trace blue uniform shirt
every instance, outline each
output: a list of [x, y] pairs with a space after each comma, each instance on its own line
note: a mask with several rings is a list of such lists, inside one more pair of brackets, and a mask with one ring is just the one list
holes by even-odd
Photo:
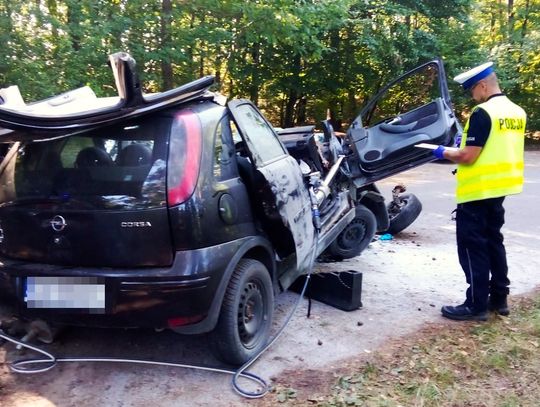
[[[491, 120], [487, 112], [481, 108], [477, 108], [472, 114], [470, 118], [469, 124], [469, 128], [467, 134], [467, 139], [466, 146], [474, 146], [483, 147], [486, 143], [490, 133], [491, 129]], [[488, 100], [494, 97], [500, 96], [504, 96], [504, 94], [500, 93], [489, 97]]]

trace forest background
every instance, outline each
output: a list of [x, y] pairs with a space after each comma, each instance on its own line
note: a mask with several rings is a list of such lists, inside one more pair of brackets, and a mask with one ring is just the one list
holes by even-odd
[[17, 84], [27, 102], [44, 98], [87, 84], [100, 96], [115, 95], [114, 81], [107, 63], [107, 54], [119, 51], [129, 52], [136, 60], [145, 92], [163, 91], [208, 74], [216, 75], [216, 89], [229, 97], [246, 97], [258, 104], [274, 125], [284, 127], [318, 122], [330, 114], [337, 129], [345, 128], [358, 113], [363, 103], [389, 81], [415, 66], [440, 56], [444, 61], [453, 102], [458, 113], [466, 116], [473, 104], [451, 79], [460, 72], [489, 60], [494, 62], [503, 88], [510, 98], [525, 108], [528, 114], [528, 137], [538, 137], [540, 128], [540, 0], [258, 0], [254, 1], [238, 0], [0, 0], [0, 87]]

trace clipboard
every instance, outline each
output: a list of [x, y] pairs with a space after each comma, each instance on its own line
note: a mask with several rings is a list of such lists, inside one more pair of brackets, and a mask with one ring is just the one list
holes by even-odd
[[[423, 148], [433, 150], [437, 149], [439, 146], [439, 145], [427, 143], [420, 143], [418, 144], [417, 144], [413, 147]], [[450, 147], [444, 146], [445, 150], [456, 151], [460, 149], [456, 147]]]

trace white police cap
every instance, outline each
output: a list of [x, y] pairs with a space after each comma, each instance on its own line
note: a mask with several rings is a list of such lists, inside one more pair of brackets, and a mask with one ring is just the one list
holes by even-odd
[[475, 84], [479, 81], [485, 78], [493, 72], [494, 72], [493, 66], [493, 62], [487, 62], [461, 74], [457, 75], [454, 79], [456, 82], [460, 83], [465, 90], [469, 89]]

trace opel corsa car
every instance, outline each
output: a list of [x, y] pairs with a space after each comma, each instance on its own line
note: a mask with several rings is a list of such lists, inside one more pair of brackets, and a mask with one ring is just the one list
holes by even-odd
[[[324, 254], [340, 259], [356, 256], [367, 246], [376, 231], [387, 231], [399, 210], [391, 214], [374, 182], [434, 159], [429, 151], [414, 146], [421, 142], [450, 144], [459, 128], [452, 111], [443, 66], [439, 59], [426, 63], [383, 89], [352, 124], [343, 140], [336, 138], [328, 122], [322, 122], [322, 139], [315, 138], [314, 125], [276, 131], [253, 104], [246, 100], [223, 101], [223, 97], [208, 90], [214, 78], [205, 77], [172, 90], [152, 95], [142, 94], [134, 60], [125, 53], [110, 56], [119, 97], [99, 99], [86, 87], [32, 104], [25, 104], [14, 86], [1, 91], [0, 132], [3, 159], [0, 165], [0, 297], [13, 302], [20, 317], [67, 325], [170, 328], [181, 334], [210, 333], [216, 355], [230, 364], [242, 364], [264, 347], [269, 337], [275, 296], [309, 271], [315, 258]], [[408, 100], [399, 93], [403, 89], [421, 89], [423, 95]], [[398, 113], [391, 110], [396, 108], [396, 94], [401, 102]]]

